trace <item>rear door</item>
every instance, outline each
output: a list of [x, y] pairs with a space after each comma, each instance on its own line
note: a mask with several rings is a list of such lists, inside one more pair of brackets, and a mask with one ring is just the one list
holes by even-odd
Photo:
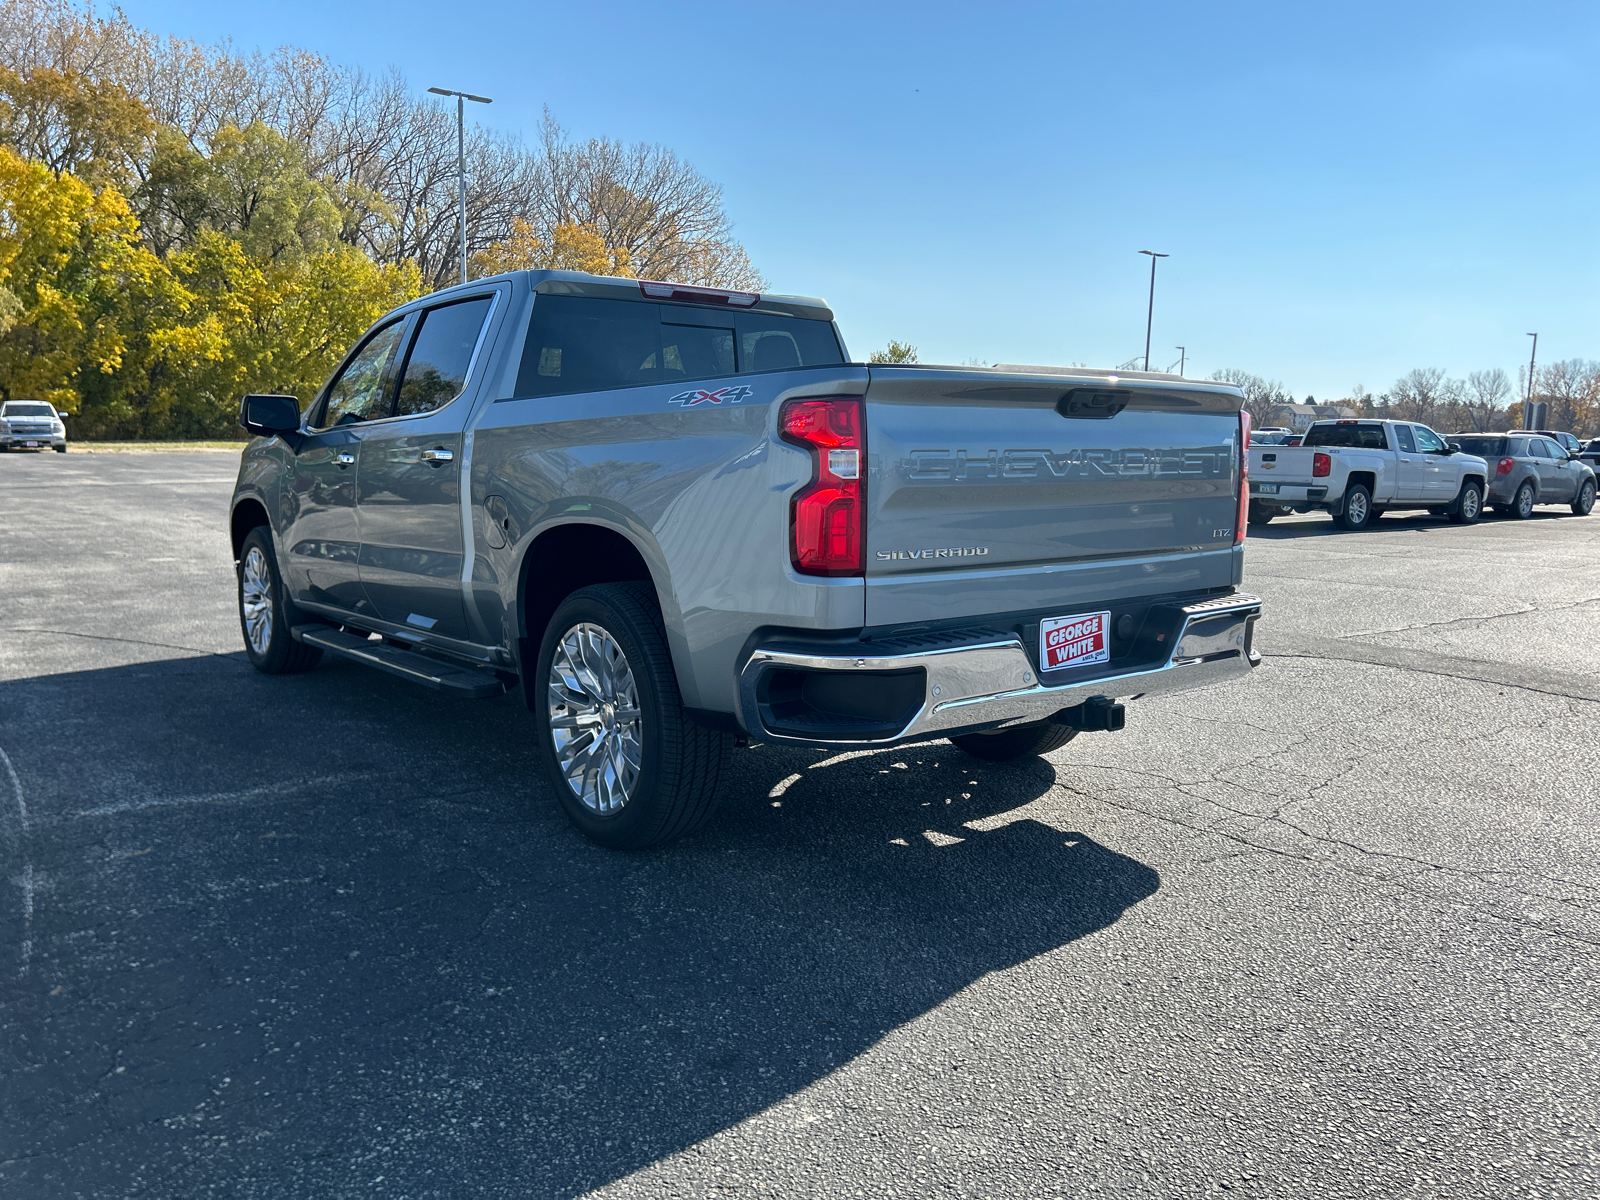
[[415, 316], [397, 375], [391, 416], [365, 432], [360, 452], [359, 499], [361, 526], [360, 578], [380, 619], [457, 640], [471, 641], [462, 589], [464, 542], [460, 487], [464, 425], [470, 404], [457, 401], [467, 389], [496, 293], [491, 292], [424, 309]]
[[1226, 389], [1155, 386], [1068, 375], [945, 371], [874, 366], [867, 394], [867, 622], [869, 626], [1055, 608], [1067, 616], [1075, 606], [1121, 597], [1223, 586], [1232, 582], [1239, 451], [1239, 397]]

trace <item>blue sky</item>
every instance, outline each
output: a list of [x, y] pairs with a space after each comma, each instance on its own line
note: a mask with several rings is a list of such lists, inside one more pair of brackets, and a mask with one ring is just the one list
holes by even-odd
[[251, 48], [295, 43], [374, 71], [398, 66], [418, 90], [436, 84], [494, 97], [470, 115], [506, 131], [532, 130], [545, 104], [572, 133], [665, 143], [721, 184], [737, 233], [775, 290], [825, 296], [858, 357], [896, 337], [918, 345], [923, 361], [1117, 364], [1143, 352], [1149, 248], [1167, 252], [1157, 283], [1152, 366], [1167, 367], [1187, 345], [1192, 375], [1231, 365], [1279, 379], [1300, 396], [1341, 397], [1358, 383], [1379, 392], [1412, 366], [1516, 371], [1538, 329], [1541, 359], [1600, 356], [1597, 248], [1600, 4], [1123, 4], [535, 3], [332, 5], [295, 0], [229, 6], [188, 0], [124, 0], [129, 18], [156, 31]]

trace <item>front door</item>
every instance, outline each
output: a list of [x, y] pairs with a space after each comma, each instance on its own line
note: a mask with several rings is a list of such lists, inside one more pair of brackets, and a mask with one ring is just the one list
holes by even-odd
[[464, 427], [470, 403], [455, 403], [467, 386], [478, 344], [494, 299], [492, 293], [421, 311], [399, 372], [393, 417], [364, 430], [360, 455], [359, 497], [362, 537], [359, 578], [380, 619], [463, 642], [481, 640], [469, 629], [463, 594], [464, 539], [461, 491]]
[[1418, 452], [1411, 425], [1398, 424], [1393, 426], [1396, 442], [1397, 459], [1396, 474], [1396, 501], [1420, 501], [1427, 498], [1429, 477], [1427, 465], [1423, 462], [1424, 456]]
[[387, 409], [392, 362], [401, 339], [402, 322], [395, 322], [373, 332], [349, 358], [310, 415], [287, 485], [285, 516], [287, 553], [284, 568], [293, 596], [357, 613], [369, 608], [359, 575], [358, 461], [365, 423]]
[[1544, 437], [1533, 437], [1530, 441], [1540, 480], [1540, 502], [1570, 501], [1575, 495], [1576, 464], [1569, 461], [1564, 450], [1554, 440]]
[[1454, 499], [1459, 488], [1445, 441], [1427, 426], [1414, 426], [1413, 430], [1424, 480], [1424, 498], [1447, 503]]

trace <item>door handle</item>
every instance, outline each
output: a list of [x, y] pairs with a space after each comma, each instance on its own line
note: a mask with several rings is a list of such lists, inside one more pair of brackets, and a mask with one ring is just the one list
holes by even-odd
[[347, 452], [340, 452], [335, 455], [334, 460], [339, 467], [342, 468], [355, 464], [356, 459], [355, 455]]
[[421, 461], [436, 467], [453, 461], [453, 451], [443, 448], [421, 450], [419, 457]]

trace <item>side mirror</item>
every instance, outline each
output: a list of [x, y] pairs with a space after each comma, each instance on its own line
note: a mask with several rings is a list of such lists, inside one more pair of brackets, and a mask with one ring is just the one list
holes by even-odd
[[269, 437], [276, 436], [288, 438], [298, 433], [300, 426], [300, 408], [297, 396], [254, 394], [245, 396], [241, 401], [239, 421], [242, 426], [254, 435]]
[[1457, 443], [1452, 442], [1447, 444], [1447, 452], [1452, 455], [1461, 453], [1461, 446]]

